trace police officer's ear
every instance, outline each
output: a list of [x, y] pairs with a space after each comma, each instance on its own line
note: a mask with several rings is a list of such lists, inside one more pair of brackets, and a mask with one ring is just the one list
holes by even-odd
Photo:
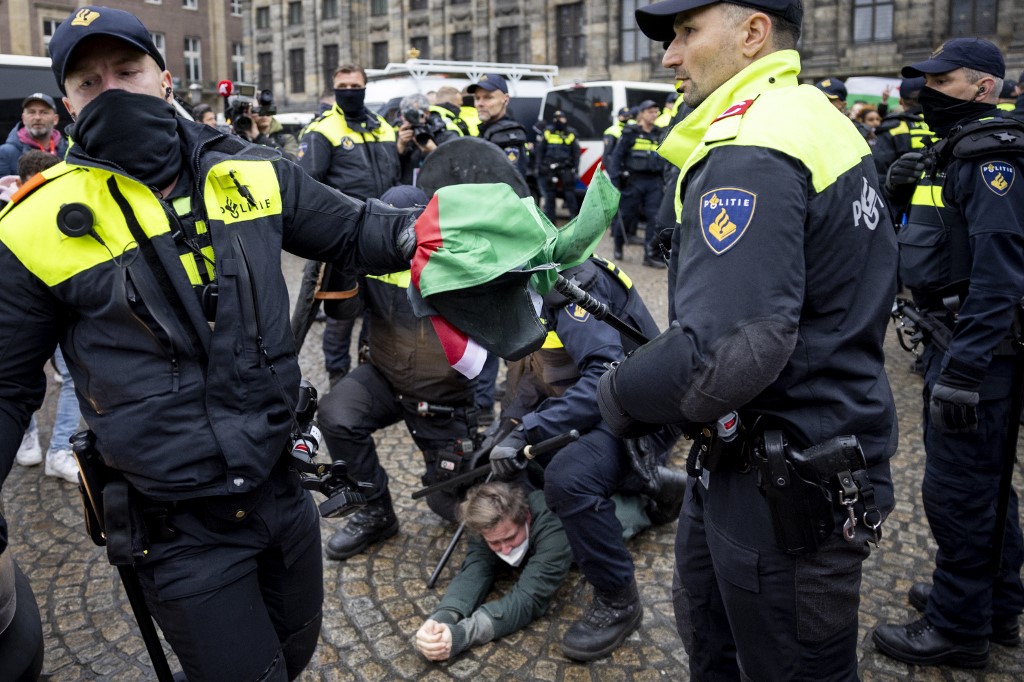
[[739, 26], [739, 30], [743, 31], [742, 54], [745, 58], [753, 60], [763, 56], [764, 50], [773, 47], [772, 42], [774, 38], [772, 21], [767, 15], [761, 12], [753, 12]]

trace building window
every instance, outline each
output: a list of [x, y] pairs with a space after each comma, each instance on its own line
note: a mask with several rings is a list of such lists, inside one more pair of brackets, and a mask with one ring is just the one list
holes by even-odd
[[381, 42], [374, 42], [371, 47], [372, 57], [372, 68], [377, 68], [381, 69], [386, 67], [388, 62], [388, 42], [385, 41]]
[[557, 65], [562, 66], [584, 66], [586, 62], [584, 27], [584, 7], [583, 2], [561, 5], [556, 8], [556, 39], [558, 48]]
[[458, 61], [471, 61], [473, 57], [472, 42], [472, 32], [457, 32], [452, 34], [452, 59]]
[[387, 16], [388, 6], [387, 0], [371, 0], [371, 16]]
[[410, 38], [410, 46], [412, 49], [417, 51], [417, 58], [422, 59], [429, 59], [430, 55], [429, 38], [426, 36], [419, 36]]
[[323, 46], [322, 73], [323, 78], [322, 83], [330, 90], [333, 86], [333, 75], [335, 70], [339, 65], [339, 46], [336, 44], [328, 44]]
[[258, 7], [256, 11], [255, 17], [257, 29], [270, 29], [270, 7]]
[[242, 0], [230, 0], [230, 12], [232, 16], [242, 16]]
[[635, 18], [635, 12], [638, 7], [648, 5], [650, 0], [623, 0], [622, 4], [621, 23], [622, 27], [620, 48], [622, 62], [636, 62], [648, 59], [650, 55], [651, 41], [639, 31]]
[[853, 33], [853, 41], [861, 42], [890, 41], [893, 36], [893, 15], [894, 7], [893, 0], [854, 0]]
[[289, 91], [292, 93], [305, 93], [305, 54], [303, 48], [297, 48], [288, 50], [289, 78]]
[[409, 8], [411, 11], [424, 10], [428, 8], [428, 0], [409, 0]]
[[986, 34], [994, 34], [996, 30], [997, 0], [951, 0], [950, 9], [950, 34], [958, 36], [974, 36]]
[[201, 46], [200, 39], [196, 37], [184, 37], [184, 44], [185, 79], [189, 82], [200, 82], [202, 79], [201, 56]]
[[155, 46], [163, 58], [166, 64], [166, 38], [164, 33], [151, 33], [151, 37]]
[[42, 39], [44, 54], [48, 54], [48, 45], [56, 29], [60, 24], [62, 20], [50, 19], [42, 19]]
[[324, 19], [336, 19], [339, 15], [338, 0], [322, 0], [321, 11], [321, 17]]
[[161, 4], [163, 0], [146, 0], [144, 1], [148, 4]]
[[198, 10], [198, 0], [182, 0], [182, 4], [183, 8], [193, 10]]
[[498, 29], [497, 36], [496, 56], [498, 62], [518, 63], [520, 60], [519, 37], [519, 27], [515, 26], [511, 27], [503, 27]]
[[259, 89], [273, 90], [273, 54], [270, 52], [262, 52], [257, 54], [257, 66], [258, 72], [257, 77]]
[[454, 5], [469, 4], [469, 0], [449, 0], [449, 4]]
[[303, 24], [303, 8], [301, 2], [288, 2], [288, 26], [295, 26]]
[[232, 42], [232, 55], [231, 59], [232, 65], [232, 81], [239, 82], [245, 81], [244, 74], [244, 68], [245, 60], [243, 43], [238, 42]]

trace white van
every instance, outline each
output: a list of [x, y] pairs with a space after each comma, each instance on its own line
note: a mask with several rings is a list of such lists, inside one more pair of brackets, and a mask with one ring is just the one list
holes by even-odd
[[57, 104], [57, 113], [61, 116], [60, 129], [71, 121], [66, 109], [60, 102], [62, 95], [51, 69], [51, 60], [47, 57], [41, 57], [1, 54], [0, 59], [0, 144], [2, 144], [11, 130], [21, 122], [22, 101], [28, 95], [41, 92], [52, 96]]
[[507, 80], [510, 98], [509, 114], [529, 130], [537, 121], [540, 116], [542, 98], [552, 85], [558, 73], [558, 66], [547, 65], [411, 59], [403, 63], [390, 63], [383, 69], [367, 69], [366, 107], [390, 120], [397, 116], [397, 106], [401, 99], [412, 94], [425, 94], [444, 86], [451, 86], [461, 91], [487, 73], [498, 73]]
[[633, 107], [648, 99], [663, 107], [669, 96], [677, 94], [673, 84], [621, 81], [590, 81], [555, 87], [548, 91], [542, 105], [542, 119], [550, 123], [554, 112], [559, 110], [566, 114], [568, 125], [576, 129], [581, 149], [578, 191], [583, 191], [589, 183], [602, 159], [604, 146], [603, 133], [615, 120], [615, 115], [622, 107]]

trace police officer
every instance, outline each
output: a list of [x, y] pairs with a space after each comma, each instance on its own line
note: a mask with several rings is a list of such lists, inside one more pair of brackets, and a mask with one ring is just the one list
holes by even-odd
[[[947, 349], [928, 342], [922, 355], [925, 369], [924, 441], [927, 455], [922, 491], [925, 512], [938, 548], [931, 584], [917, 583], [910, 589], [910, 603], [923, 612], [923, 618], [907, 625], [882, 624], [872, 636], [880, 651], [911, 664], [982, 667], [987, 663], [990, 641], [1009, 646], [1020, 645], [1018, 618], [1024, 607], [1024, 590], [1020, 575], [1024, 557], [1016, 494], [1011, 490], [1006, 518], [996, 518], [996, 500], [1009, 420], [1020, 417], [1009, 412], [1013, 356], [1010, 338], [1018, 303], [1024, 295], [1024, 186], [1014, 181], [1024, 170], [1024, 124], [1000, 116], [995, 104], [1006, 68], [997, 46], [978, 38], [950, 39], [928, 59], [902, 69], [905, 77], [925, 76], [920, 98], [926, 123], [941, 139], [934, 156], [906, 155], [890, 168], [890, 185], [897, 172], [941, 174], [941, 198], [929, 191], [933, 206], [917, 204], [922, 192], [918, 184], [908, 224], [900, 235], [900, 271], [919, 308], [949, 326], [952, 335]], [[991, 540], [997, 527], [1005, 535], [1002, 557], [992, 557]]]
[[500, 74], [483, 74], [477, 83], [468, 86], [467, 91], [473, 95], [475, 107], [479, 116], [479, 137], [494, 143], [502, 149], [511, 163], [515, 166], [525, 181], [529, 167], [529, 137], [525, 128], [507, 113], [510, 100], [507, 82]]
[[[888, 462], [898, 443], [894, 404], [883, 367], [886, 324], [895, 292], [896, 241], [877, 188], [869, 147], [854, 127], [811, 86], [799, 86], [800, 58], [795, 49], [803, 13], [800, 0], [751, 0], [741, 5], [703, 0], [663, 0], [635, 11], [640, 30], [650, 38], [669, 43], [662, 64], [675, 71], [691, 113], [666, 137], [661, 153], [682, 170], [676, 207], [681, 226], [673, 235], [670, 271], [670, 328], [602, 376], [597, 392], [602, 414], [613, 433], [635, 435], [659, 424], [678, 423], [698, 435], [691, 480], [678, 526], [676, 616], [693, 679], [856, 680], [857, 674], [859, 579], [872, 531], [861, 522], [842, 531], [847, 512], [830, 502], [818, 485], [789, 498], [793, 452], [818, 444], [830, 452], [854, 436], [868, 462], [859, 475], [873, 494], [872, 525], [894, 504]], [[788, 507], [815, 501], [817, 523]]]
[[[400, 182], [401, 173], [396, 131], [384, 118], [365, 108], [366, 72], [360, 65], [347, 64], [338, 67], [333, 76], [335, 106], [305, 127], [300, 141], [298, 160], [302, 168], [314, 178], [357, 199], [379, 198], [386, 190]], [[346, 321], [327, 319], [322, 340], [326, 368], [332, 383], [348, 372], [351, 365], [350, 348], [354, 319]]]
[[879, 177], [884, 179], [889, 168], [896, 159], [911, 151], [921, 152], [932, 145], [936, 139], [923, 117], [918, 99], [920, 91], [924, 86], [924, 79], [920, 77], [902, 79], [899, 89], [901, 111], [885, 116], [876, 133], [876, 142], [872, 151]]
[[664, 163], [657, 152], [662, 130], [653, 123], [660, 111], [654, 100], [645, 100], [637, 106], [636, 123], [625, 126], [620, 139], [616, 145], [608, 169], [610, 179], [622, 192], [620, 207], [621, 220], [613, 224], [614, 257], [620, 260], [627, 235], [635, 232], [641, 209], [647, 221], [646, 235], [642, 265], [650, 267], [665, 268], [664, 260], [657, 256], [655, 244], [658, 237], [656, 218], [663, 194], [662, 174]]
[[465, 136], [474, 135], [468, 123], [462, 119], [460, 106], [461, 98], [460, 92], [455, 88], [450, 86], [443, 86], [437, 89], [435, 97], [435, 104], [430, 106], [430, 111], [437, 114], [444, 120], [446, 129], [453, 131], [459, 136]]
[[815, 86], [827, 97], [829, 101], [836, 109], [845, 114], [847, 111], [847, 102], [848, 92], [844, 82], [838, 78], [830, 77], [817, 82]]
[[577, 170], [579, 165], [580, 149], [576, 130], [568, 126], [567, 118], [563, 111], [555, 111], [552, 117], [552, 123], [545, 128], [537, 143], [536, 152], [540, 191], [543, 199], [543, 210], [548, 219], [554, 222], [556, 217], [555, 204], [560, 182], [565, 205], [570, 219], [576, 216], [580, 210], [576, 196]]
[[133, 15], [118, 9], [84, 6], [58, 26], [49, 45], [54, 74], [74, 123], [74, 144], [65, 163], [52, 167], [0, 215], [0, 451], [0, 471], [9, 471], [20, 437], [45, 393], [44, 369], [58, 342], [75, 383], [83, 415], [123, 502], [104, 495], [106, 511], [132, 526], [115, 538], [108, 524], [108, 551], [115, 560], [133, 562], [149, 608], [189, 679], [294, 680], [310, 659], [319, 637], [322, 607], [322, 562], [316, 506], [287, 464], [300, 376], [287, 314], [289, 297], [281, 272], [280, 250], [335, 263], [340, 270], [399, 271], [413, 250], [397, 248], [400, 235], [413, 242], [409, 212], [353, 200], [321, 185], [273, 151], [176, 116], [172, 99], [172, 78], [146, 27]]
[[[623, 530], [611, 498], [614, 493], [637, 494], [645, 492], [664, 496], [669, 504], [671, 488], [680, 491], [678, 476], [665, 469], [645, 480], [633, 469], [624, 442], [610, 431], [601, 417], [595, 394], [597, 383], [607, 364], [621, 360], [636, 344], [552, 290], [545, 298], [542, 315], [549, 332], [544, 348], [509, 366], [508, 390], [501, 414], [518, 425], [491, 453], [490, 459], [498, 478], [512, 476], [525, 466], [525, 459], [514, 456], [525, 444], [535, 444], [575, 427], [583, 436], [551, 456], [539, 458], [544, 470], [544, 488], [547, 505], [562, 521], [575, 561], [593, 589], [593, 595], [581, 618], [572, 624], [561, 640], [563, 653], [574, 660], [593, 660], [610, 654], [642, 623], [643, 611], [637, 589], [632, 558], [623, 541]], [[625, 274], [609, 261], [594, 257], [562, 274], [576, 280], [581, 288], [608, 305], [612, 312], [650, 337], [659, 332], [638, 292]], [[668, 447], [664, 441], [653, 445], [652, 457], [662, 463]]]
[[614, 147], [621, 136], [622, 131], [627, 124], [631, 122], [629, 107], [622, 107], [616, 115], [616, 119], [603, 133], [603, 139], [604, 147], [602, 155], [606, 166], [607, 166], [614, 151]]
[[[374, 483], [374, 490], [367, 494], [368, 504], [348, 518], [346, 525], [331, 536], [325, 551], [329, 559], [344, 560], [395, 534], [399, 526], [388, 487], [388, 477], [378, 458], [373, 433], [402, 419], [424, 457], [426, 472], [421, 481], [429, 486], [464, 470], [464, 454], [472, 453], [475, 430], [474, 383], [451, 367], [428, 318], [416, 316], [408, 299], [409, 269], [386, 275], [361, 278], [360, 299], [364, 306], [348, 306], [343, 315], [357, 318], [365, 306], [368, 349], [366, 359], [331, 387], [330, 393], [321, 401], [319, 412], [320, 425], [333, 460], [344, 460], [353, 479]], [[399, 207], [426, 206], [427, 196], [418, 188], [400, 185], [386, 191], [381, 201]], [[429, 507], [444, 519], [455, 522], [456, 491], [439, 492], [427, 497]]]

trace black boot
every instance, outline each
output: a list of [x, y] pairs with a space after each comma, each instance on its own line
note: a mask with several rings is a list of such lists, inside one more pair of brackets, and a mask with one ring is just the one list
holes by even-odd
[[969, 668], [980, 668], [985, 666], [988, 660], [989, 642], [985, 637], [964, 638], [944, 633], [933, 626], [926, 617], [906, 625], [886, 624], [877, 627], [872, 636], [877, 648], [887, 655], [905, 663], [917, 665], [945, 665]]
[[[992, 631], [988, 638], [990, 642], [1007, 647], [1018, 647], [1021, 642], [1018, 617], [1013, 615], [993, 615], [992, 622]], [[911, 606], [920, 612], [924, 613], [933, 585], [926, 583], [915, 583], [908, 592], [908, 600]]]
[[650, 502], [646, 509], [648, 517], [654, 525], [661, 525], [678, 520], [685, 493], [688, 477], [685, 471], [677, 471], [659, 465], [659, 489], [649, 494]]
[[360, 553], [370, 545], [388, 539], [397, 533], [399, 524], [393, 509], [390, 494], [386, 489], [383, 496], [352, 515], [345, 527], [335, 532], [326, 545], [325, 552], [329, 559], [342, 560]]
[[635, 580], [632, 580], [625, 588], [606, 594], [594, 589], [594, 594], [581, 619], [572, 624], [562, 639], [562, 651], [568, 658], [579, 661], [590, 661], [606, 656], [619, 646], [630, 634], [639, 628], [643, 618], [643, 608], [640, 602]]

